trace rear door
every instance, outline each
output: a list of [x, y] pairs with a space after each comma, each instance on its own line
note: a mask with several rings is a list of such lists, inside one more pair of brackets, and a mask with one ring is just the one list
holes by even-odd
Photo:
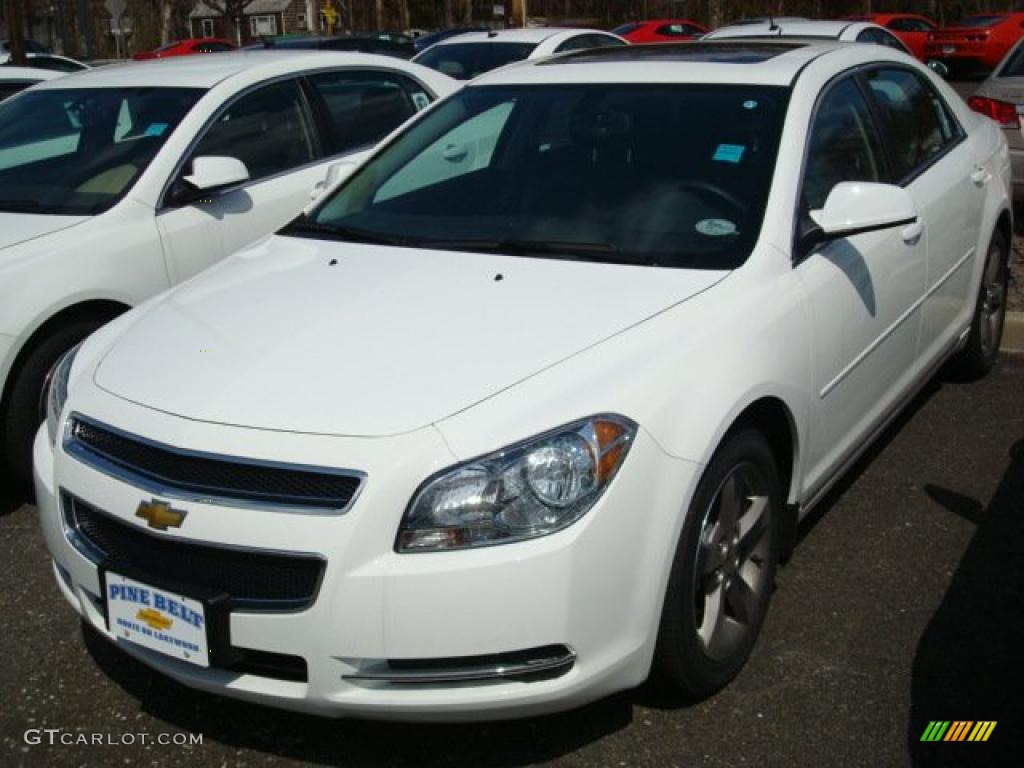
[[970, 143], [948, 106], [922, 75], [908, 68], [895, 66], [871, 69], [864, 77], [870, 97], [884, 127], [883, 136], [896, 182], [911, 192], [928, 232], [928, 270], [926, 295], [924, 299], [920, 346], [921, 364], [925, 365], [948, 344], [957, 330], [958, 317], [969, 308], [972, 260], [979, 234], [980, 210], [987, 181], [985, 170], [976, 168]]

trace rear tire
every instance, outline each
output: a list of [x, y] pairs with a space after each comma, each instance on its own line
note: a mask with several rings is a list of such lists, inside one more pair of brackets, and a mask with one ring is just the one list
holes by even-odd
[[32, 496], [32, 446], [35, 434], [45, 417], [45, 389], [50, 372], [60, 357], [104, 323], [98, 320], [80, 320], [55, 330], [35, 345], [12, 374], [7, 400], [0, 426], [0, 447], [4, 464], [15, 489]]
[[756, 430], [746, 429], [727, 436], [703, 474], [688, 511], [674, 559], [663, 608], [655, 658], [655, 670], [661, 680], [688, 697], [705, 698], [725, 686], [739, 674], [754, 646], [771, 598], [778, 559], [783, 503], [775, 458], [765, 437]]
[[997, 359], [1005, 322], [1006, 303], [1009, 287], [1009, 247], [1002, 233], [997, 230], [993, 235], [987, 256], [966, 344], [953, 360], [954, 369], [963, 377], [972, 379], [981, 378], [989, 372]]

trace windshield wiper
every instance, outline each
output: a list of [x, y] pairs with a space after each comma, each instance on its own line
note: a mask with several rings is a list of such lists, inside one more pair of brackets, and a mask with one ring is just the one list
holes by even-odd
[[500, 239], [422, 240], [416, 243], [422, 247], [446, 250], [456, 250], [479, 251], [521, 256], [550, 256], [556, 258], [592, 262], [620, 264], [654, 264], [650, 259], [637, 258], [620, 252], [614, 244], [605, 242], [531, 240], [508, 238]]
[[312, 236], [325, 239], [352, 242], [401, 246], [408, 244], [404, 239], [349, 227], [334, 225], [323, 224], [304, 217], [300, 217], [280, 230], [278, 234], [286, 236], [293, 235], [304, 236]]

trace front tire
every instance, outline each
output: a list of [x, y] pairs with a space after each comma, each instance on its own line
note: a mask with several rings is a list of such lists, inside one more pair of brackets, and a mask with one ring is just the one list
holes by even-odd
[[655, 664], [661, 679], [683, 694], [698, 698], [707, 697], [733, 680], [745, 664], [755, 644], [773, 591], [778, 555], [783, 504], [776, 462], [769, 444], [760, 432], [748, 429], [727, 436], [706, 469], [689, 508], [672, 567], [659, 630]]
[[45, 390], [51, 370], [62, 355], [102, 325], [98, 320], [81, 320], [59, 328], [35, 345], [12, 374], [6, 406], [0, 422], [0, 447], [4, 464], [15, 488], [31, 496], [32, 474], [32, 446], [35, 434], [45, 417]]
[[1005, 322], [1006, 304], [1009, 287], [1009, 266], [1008, 262], [1009, 246], [1001, 232], [996, 231], [993, 235], [987, 256], [967, 342], [953, 361], [957, 372], [967, 378], [981, 378], [989, 372], [997, 359]]

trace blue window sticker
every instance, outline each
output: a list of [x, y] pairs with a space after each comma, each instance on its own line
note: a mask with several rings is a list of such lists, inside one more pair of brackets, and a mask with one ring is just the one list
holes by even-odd
[[739, 163], [745, 151], [745, 146], [741, 145], [727, 144], [719, 144], [712, 159], [719, 162], [725, 162], [735, 164]]
[[161, 137], [168, 127], [168, 123], [152, 123], [145, 129], [144, 135], [152, 137]]

